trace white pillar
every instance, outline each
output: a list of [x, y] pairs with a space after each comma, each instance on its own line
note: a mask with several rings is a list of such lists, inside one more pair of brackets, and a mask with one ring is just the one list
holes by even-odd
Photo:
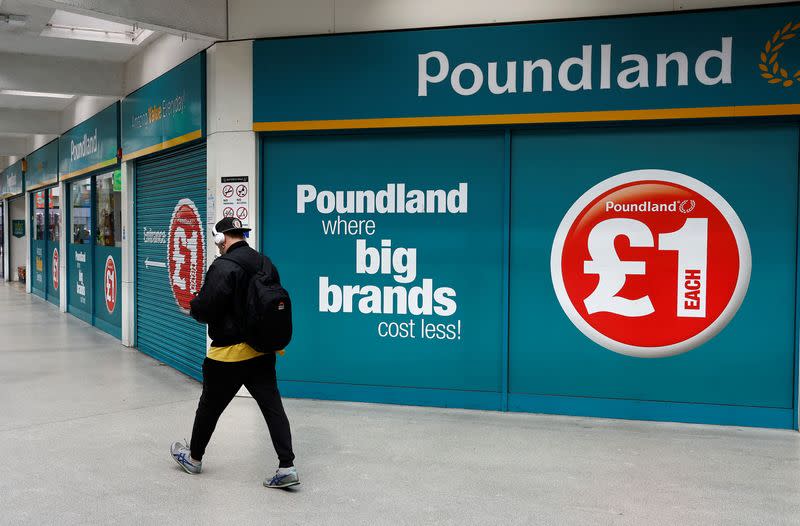
[[[249, 225], [252, 229], [249, 242], [251, 246], [258, 247], [258, 200], [257, 135], [252, 130], [253, 88], [252, 41], [218, 43], [207, 50], [207, 190], [209, 194], [208, 222], [210, 227], [223, 216], [223, 209], [220, 202], [219, 188], [222, 177], [249, 177]], [[208, 248], [210, 255], [217, 252], [210, 234]]]
[[121, 273], [122, 288], [121, 293], [121, 315], [122, 319], [121, 336], [122, 344], [128, 347], [133, 347], [136, 341], [135, 328], [135, 296], [134, 281], [136, 260], [135, 259], [135, 249], [136, 235], [134, 209], [134, 162], [126, 162], [121, 165], [122, 187], [121, 199], [122, 205], [121, 213], [122, 227]]
[[[254, 248], [258, 248], [258, 161], [257, 135], [252, 131], [253, 87], [252, 41], [217, 43], [207, 50], [207, 178], [208, 208], [207, 213], [208, 231], [208, 254], [217, 254], [210, 228], [224, 215], [221, 203], [220, 186], [223, 177], [247, 177], [249, 184], [249, 225], [252, 229], [249, 242]], [[244, 386], [239, 395], [250, 396]], [[209, 266], [214, 257], [208, 257]]]

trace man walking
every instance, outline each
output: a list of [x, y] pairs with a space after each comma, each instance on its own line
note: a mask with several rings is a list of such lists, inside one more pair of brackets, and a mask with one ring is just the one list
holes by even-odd
[[217, 258], [208, 270], [203, 286], [191, 303], [190, 315], [201, 323], [206, 323], [212, 343], [203, 364], [203, 388], [195, 418], [190, 445], [174, 442], [171, 447], [172, 458], [188, 473], [200, 474], [205, 450], [221, 414], [243, 385], [248, 389], [264, 415], [279, 462], [279, 467], [275, 474], [263, 482], [267, 488], [284, 488], [299, 484], [292, 448], [290, 427], [277, 386], [275, 351], [262, 352], [245, 341], [246, 312], [245, 303], [251, 276], [264, 264], [276, 283], [280, 282], [277, 270], [269, 260], [250, 247], [243, 236], [248, 230], [237, 218], [224, 218], [214, 226], [214, 241], [223, 257]]

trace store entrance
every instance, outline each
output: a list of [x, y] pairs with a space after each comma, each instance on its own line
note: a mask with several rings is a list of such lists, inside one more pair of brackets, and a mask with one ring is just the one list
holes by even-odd
[[31, 193], [32, 226], [31, 230], [33, 235], [31, 249], [33, 269], [32, 273], [32, 292], [56, 305], [60, 305], [60, 275], [59, 264], [60, 256], [59, 249], [61, 222], [60, 190], [57, 186], [44, 189]]
[[5, 220], [5, 208], [3, 204], [4, 203], [0, 203], [0, 281], [5, 279]]
[[79, 179], [71, 180], [68, 184], [69, 232], [67, 242], [67, 310], [72, 314], [116, 337], [121, 338], [121, 289], [119, 285], [122, 243], [121, 228], [121, 181], [119, 169]]

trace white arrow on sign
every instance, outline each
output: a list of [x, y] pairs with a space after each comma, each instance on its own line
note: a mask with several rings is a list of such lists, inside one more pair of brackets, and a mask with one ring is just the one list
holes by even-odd
[[154, 261], [150, 261], [149, 258], [146, 258], [145, 263], [146, 268], [152, 267], [165, 268], [167, 267], [166, 263], [162, 262]]

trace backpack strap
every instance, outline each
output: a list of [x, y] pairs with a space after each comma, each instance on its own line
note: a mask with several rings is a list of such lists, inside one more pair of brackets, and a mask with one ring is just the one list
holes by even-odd
[[[258, 254], [261, 256], [260, 268], [254, 268], [246, 263], [228, 255], [228, 253], [219, 257], [219, 259], [224, 259], [232, 262], [241, 268], [245, 271], [249, 278], [251, 278], [256, 275], [260, 271], [264, 271], [268, 270], [266, 266], [267, 261], [269, 261], [267, 257], [262, 254]], [[265, 272], [272, 278], [273, 272]], [[270, 266], [271, 268], [271, 261]]]
[[246, 272], [246, 274], [250, 277], [254, 276], [257, 272], [257, 270], [253, 270], [252, 267], [250, 269], [245, 263], [231, 257], [226, 254], [219, 257], [219, 259], [223, 259], [231, 262], [235, 264], [239, 267]]

